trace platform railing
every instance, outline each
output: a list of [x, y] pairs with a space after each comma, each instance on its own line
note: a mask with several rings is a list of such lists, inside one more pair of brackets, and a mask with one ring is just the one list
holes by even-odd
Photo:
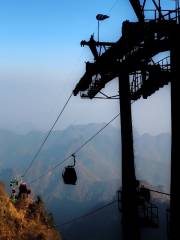
[[178, 8], [174, 10], [161, 10], [161, 15], [160, 15], [158, 10], [154, 9], [148, 9], [144, 10], [145, 16], [145, 21], [155, 20], [156, 21], [169, 20], [173, 20], [177, 22], [178, 23], [179, 23], [180, 17], [180, 8]]

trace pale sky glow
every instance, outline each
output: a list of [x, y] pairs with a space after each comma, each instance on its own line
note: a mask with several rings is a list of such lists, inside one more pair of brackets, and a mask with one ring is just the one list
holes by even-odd
[[[88, 0], [84, 1], [80, 0], [75, 1], [57, 0], [8, 0], [4, 1], [0, 1], [0, 109], [1, 115], [0, 128], [13, 129], [27, 123], [38, 129], [48, 129], [52, 123], [74, 87], [84, 72], [85, 68], [84, 62], [92, 59], [89, 49], [80, 47], [80, 41], [84, 39], [87, 41], [93, 32], [97, 37], [97, 22], [95, 18], [97, 13], [102, 13], [109, 14], [110, 18], [102, 23], [100, 27], [100, 36], [101, 40], [110, 41], [116, 41], [120, 37], [122, 21], [128, 19], [132, 21], [136, 19], [128, 0], [118, 0], [114, 6], [115, 1], [111, 0]], [[134, 127], [141, 133], [148, 132], [152, 134], [170, 131], [170, 95], [169, 86], [165, 88], [148, 100], [140, 100], [132, 106]], [[78, 96], [73, 98], [62, 119], [55, 128], [59, 129], [64, 128], [72, 124], [85, 124], [91, 122], [106, 122], [119, 112], [119, 106], [118, 101], [84, 100]], [[117, 93], [118, 83], [115, 79], [104, 91], [108, 93]], [[174, 6], [174, 2], [169, 0], [164, 0], [164, 4], [167, 8], [169, 5]]]

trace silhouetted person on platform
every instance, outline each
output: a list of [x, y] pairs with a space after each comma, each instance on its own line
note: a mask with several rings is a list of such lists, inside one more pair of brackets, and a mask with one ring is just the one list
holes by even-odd
[[19, 187], [19, 191], [18, 198], [22, 198], [20, 197], [24, 198], [28, 197], [28, 196], [31, 192], [31, 190], [27, 188], [27, 184], [24, 182], [22, 183], [21, 183]]

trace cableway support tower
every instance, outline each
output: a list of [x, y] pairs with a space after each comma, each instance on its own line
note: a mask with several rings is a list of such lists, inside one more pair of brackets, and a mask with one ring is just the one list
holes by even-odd
[[[170, 213], [170, 240], [178, 240], [179, 236], [176, 234], [179, 230], [180, 226], [177, 220], [180, 215], [179, 202], [180, 204], [179, 175], [177, 171], [179, 154], [178, 136], [180, 136], [179, 126], [180, 120], [180, 114], [178, 104], [178, 95], [180, 91], [180, 25], [179, 8], [167, 10], [161, 8], [161, 1], [151, 0], [154, 7], [153, 9], [146, 9], [146, 5], [148, 1], [130, 0], [130, 1], [138, 20], [137, 22], [124, 21], [122, 25], [122, 35], [117, 42], [100, 42], [95, 40], [92, 35], [88, 41], [82, 41], [80, 45], [89, 47], [94, 57], [94, 62], [86, 62], [86, 71], [75, 87], [73, 93], [76, 96], [79, 92], [81, 97], [92, 99], [97, 97], [98, 93], [100, 93], [107, 83], [116, 78], [119, 78], [119, 89], [118, 93], [120, 100], [122, 150], [122, 214], [123, 240], [137, 240], [141, 239], [138, 217], [136, 186], [136, 178], [134, 162], [133, 139], [131, 109], [131, 103], [141, 98], [147, 98], [166, 84], [171, 84], [171, 97], [172, 139], [171, 162], [171, 190]], [[154, 57], [163, 52], [170, 53], [157, 62]]]

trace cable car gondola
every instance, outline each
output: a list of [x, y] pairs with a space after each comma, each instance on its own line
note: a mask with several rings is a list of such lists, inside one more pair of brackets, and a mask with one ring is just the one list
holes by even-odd
[[73, 153], [72, 155], [74, 162], [74, 164], [72, 165], [70, 165], [64, 168], [64, 170], [62, 174], [62, 177], [65, 184], [74, 185], [76, 185], [77, 177], [77, 176], [74, 166], [75, 168], [76, 158], [75, 160], [75, 156]]

